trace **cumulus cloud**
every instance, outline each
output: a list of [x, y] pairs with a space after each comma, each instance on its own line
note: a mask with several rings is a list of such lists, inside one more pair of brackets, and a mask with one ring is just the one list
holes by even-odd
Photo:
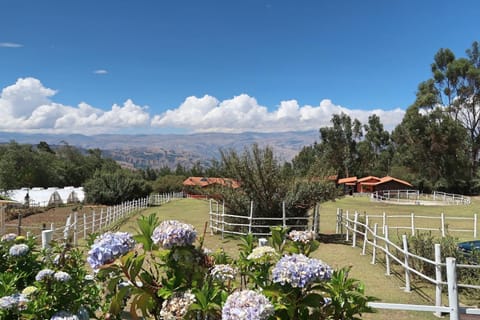
[[189, 96], [178, 107], [170, 109], [160, 114], [150, 115], [147, 107], [136, 105], [130, 98], [122, 104], [113, 104], [107, 111], [82, 102], [75, 106], [66, 105], [52, 100], [58, 91], [46, 87], [36, 78], [20, 78], [12, 85], [5, 87], [0, 93], [0, 110], [2, 117], [0, 124], [0, 131], [43, 133], [76, 133], [91, 134], [120, 132], [128, 130], [139, 133], [156, 129], [170, 130], [177, 127], [185, 132], [243, 132], [247, 131], [266, 132], [317, 130], [321, 127], [331, 125], [330, 121], [333, 114], [345, 113], [367, 124], [369, 115], [375, 114], [379, 116], [386, 130], [391, 130], [402, 120], [405, 110], [399, 109], [386, 111], [381, 109], [371, 110], [349, 109], [335, 104], [330, 100], [324, 99], [317, 105], [300, 105], [297, 100], [282, 101], [273, 110], [259, 104], [255, 98], [245, 94], [221, 101], [210, 95], [199, 97]]
[[151, 123], [153, 127], [171, 127], [186, 128], [198, 132], [239, 132], [248, 131], [271, 132], [309, 130], [316, 130], [323, 126], [329, 126], [333, 114], [346, 113], [353, 119], [355, 118], [366, 124], [370, 115], [377, 114], [388, 131], [392, 129], [403, 119], [404, 111], [399, 108], [388, 111], [379, 109], [375, 110], [360, 110], [350, 109], [334, 104], [331, 100], [325, 99], [320, 102], [318, 106], [305, 105], [300, 106], [297, 100], [281, 101], [279, 106], [274, 111], [269, 111], [267, 107], [260, 105], [256, 99], [245, 94], [242, 94], [231, 99], [220, 101], [213, 97], [208, 95], [201, 97], [188, 97], [178, 108], [169, 110], [153, 117]]
[[7, 48], [18, 48], [23, 47], [23, 45], [18, 43], [6, 42], [0, 42], [0, 47]]
[[36, 78], [19, 78], [16, 83], [3, 89], [0, 96], [0, 108], [4, 120], [0, 124], [0, 130], [8, 131], [27, 132], [72, 133], [94, 134], [99, 133], [117, 131], [122, 129], [149, 126], [150, 116], [146, 107], [139, 106], [129, 99], [121, 105], [115, 104], [107, 111], [91, 106], [83, 101], [77, 106], [70, 106], [52, 101], [52, 97], [56, 94], [56, 91], [46, 87]]
[[93, 73], [99, 75], [103, 75], [108, 74], [108, 71], [104, 69], [96, 69], [98, 70], [94, 70]]

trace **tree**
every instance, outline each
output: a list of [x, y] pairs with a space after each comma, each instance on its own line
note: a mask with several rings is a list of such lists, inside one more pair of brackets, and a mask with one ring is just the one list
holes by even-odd
[[241, 187], [237, 189], [225, 187], [219, 190], [230, 213], [237, 215], [248, 215], [251, 200], [255, 208], [255, 215], [262, 217], [282, 217], [282, 202], [285, 202], [287, 216], [296, 216], [301, 217], [306, 215], [308, 210], [316, 204], [327, 199], [335, 198], [335, 185], [323, 180], [309, 180], [305, 178], [298, 178], [291, 174], [285, 174], [290, 169], [283, 170], [275, 157], [271, 148], [267, 147], [262, 149], [255, 143], [250, 149], [246, 148], [241, 155], [233, 150], [221, 151], [223, 169], [227, 177], [240, 181]]
[[422, 191], [441, 190], [455, 192], [464, 192], [468, 176], [468, 162], [466, 138], [466, 130], [439, 107], [423, 113], [417, 105], [409, 107], [400, 125], [397, 126], [392, 134], [392, 140], [395, 151], [392, 166], [397, 177], [411, 181]]
[[356, 147], [357, 143], [362, 136], [361, 123], [356, 119], [352, 122], [351, 118], [347, 115], [343, 113], [341, 115], [334, 114], [331, 121], [333, 125], [332, 127], [324, 127], [320, 128], [320, 136], [321, 142], [319, 149], [322, 159], [341, 176], [349, 177], [355, 172], [355, 166], [357, 158], [357, 152]]
[[478, 158], [480, 150], [480, 61], [479, 46], [478, 42], [474, 42], [471, 48], [466, 51], [468, 58], [456, 58], [454, 54], [451, 50], [442, 48], [435, 54], [433, 63], [431, 66], [432, 74], [432, 78], [420, 84], [415, 105], [419, 107], [429, 109], [441, 108], [448, 112], [452, 119], [462, 125], [468, 131], [468, 143], [467, 147], [469, 151], [470, 165], [470, 181], [478, 170]]
[[370, 175], [374, 175], [383, 176], [388, 174], [389, 169], [389, 165], [391, 161], [390, 138], [389, 132], [385, 130], [378, 116], [374, 114], [370, 116], [369, 115], [368, 124], [364, 125], [363, 128], [365, 132], [364, 139], [357, 144], [357, 150], [359, 159], [358, 162], [358, 169], [357, 174], [361, 176]]
[[87, 180], [84, 185], [87, 202], [92, 203], [110, 205], [118, 204], [122, 202], [140, 198], [147, 196], [151, 191], [151, 186], [144, 181], [139, 174], [125, 169], [109, 170], [103, 169], [105, 170], [97, 170], [91, 179]]

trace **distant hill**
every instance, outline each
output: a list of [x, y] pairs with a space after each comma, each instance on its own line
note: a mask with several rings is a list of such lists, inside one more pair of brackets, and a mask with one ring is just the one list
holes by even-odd
[[290, 161], [304, 146], [313, 144], [318, 138], [318, 131], [257, 133], [249, 132], [236, 134], [228, 133], [202, 133], [185, 135], [179, 134], [156, 134], [152, 135], [144, 134], [135, 135], [105, 134], [88, 136], [79, 134], [66, 135], [52, 134], [31, 134], [0, 132], [0, 143], [7, 143], [13, 140], [19, 143], [37, 144], [42, 140], [53, 146], [65, 143], [84, 149], [90, 149], [97, 148], [102, 150], [105, 156], [110, 157], [126, 165], [141, 168], [147, 167], [158, 168], [165, 166], [175, 168], [179, 162], [183, 166], [189, 167], [198, 161], [204, 165], [208, 165], [208, 161], [212, 159], [219, 159], [221, 149], [232, 149], [240, 151], [256, 142], [263, 147], [268, 145], [272, 148], [280, 161]]

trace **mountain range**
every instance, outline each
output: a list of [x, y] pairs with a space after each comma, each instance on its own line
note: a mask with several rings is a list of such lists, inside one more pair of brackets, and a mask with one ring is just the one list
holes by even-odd
[[138, 134], [134, 135], [118, 134], [85, 135], [77, 134], [35, 134], [0, 132], [0, 143], [7, 143], [13, 140], [21, 144], [37, 144], [42, 140], [53, 146], [67, 144], [83, 149], [101, 149], [104, 156], [112, 158], [125, 166], [139, 168], [159, 168], [167, 166], [173, 169], [179, 164], [187, 168], [198, 162], [207, 167], [211, 159], [220, 159], [220, 150], [228, 150], [232, 149], [240, 152], [255, 143], [262, 147], [271, 146], [280, 162], [289, 161], [305, 146], [313, 144], [319, 137], [318, 131], [301, 131], [294, 132], [257, 133], [253, 132], [237, 133], [207, 133], [185, 134]]

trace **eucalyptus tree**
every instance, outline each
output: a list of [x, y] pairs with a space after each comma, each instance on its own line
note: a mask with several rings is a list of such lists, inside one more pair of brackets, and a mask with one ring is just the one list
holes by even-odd
[[472, 179], [478, 168], [478, 158], [480, 150], [480, 61], [479, 46], [478, 42], [473, 42], [471, 48], [466, 51], [467, 58], [456, 58], [453, 52], [449, 49], [441, 49], [434, 55], [434, 61], [431, 66], [432, 77], [426, 81], [420, 84], [415, 104], [419, 107], [429, 109], [441, 108], [451, 116], [453, 120], [461, 124], [468, 131], [468, 145], [470, 164], [470, 179]]
[[339, 114], [334, 114], [331, 119], [332, 125], [331, 127], [323, 127], [319, 129], [321, 143], [319, 146], [319, 153], [323, 160], [336, 172], [341, 176], [347, 177], [351, 175], [355, 174], [358, 159], [357, 144], [363, 136], [362, 127], [360, 121], [356, 119], [352, 121], [350, 117], [344, 113]]

